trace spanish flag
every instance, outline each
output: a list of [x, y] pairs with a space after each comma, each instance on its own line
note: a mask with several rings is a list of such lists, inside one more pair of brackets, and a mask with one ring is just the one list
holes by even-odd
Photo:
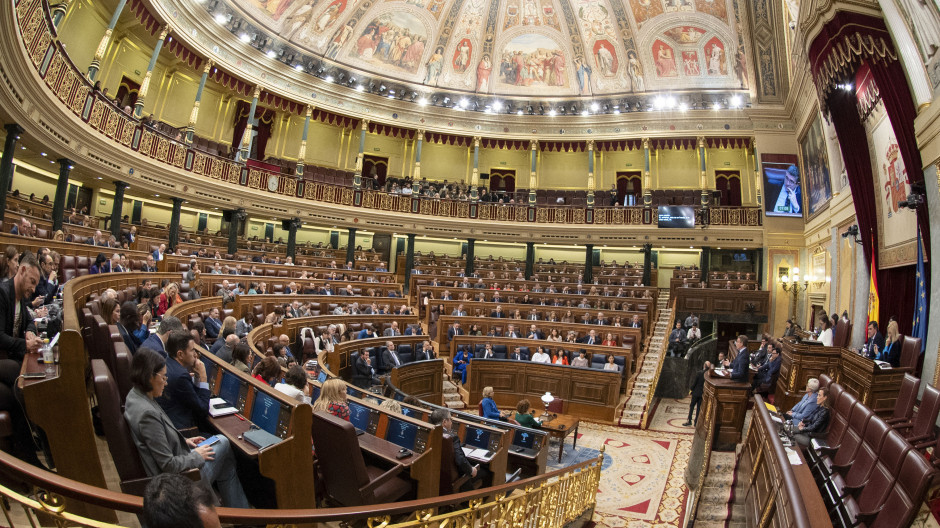
[[879, 309], [880, 305], [876, 275], [875, 246], [875, 241], [872, 233], [872, 254], [870, 268], [870, 287], [868, 303], [868, 322], [874, 321], [878, 321], [879, 315]]

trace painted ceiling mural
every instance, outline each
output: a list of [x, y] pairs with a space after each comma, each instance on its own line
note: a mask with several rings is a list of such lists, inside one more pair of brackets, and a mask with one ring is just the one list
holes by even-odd
[[378, 75], [417, 84], [487, 94], [538, 96], [586, 96], [686, 89], [736, 89], [749, 87], [749, 64], [738, 0], [225, 0], [229, 7], [292, 44], [328, 59]]

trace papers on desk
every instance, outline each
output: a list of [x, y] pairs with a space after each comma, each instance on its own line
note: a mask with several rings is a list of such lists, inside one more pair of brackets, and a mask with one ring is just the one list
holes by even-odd
[[802, 460], [799, 455], [798, 452], [788, 448], [785, 449], [788, 459], [791, 465], [802, 465]]
[[209, 415], [214, 418], [234, 414], [238, 412], [236, 408], [228, 405], [228, 404], [223, 398], [211, 398], [209, 404]]
[[769, 403], [765, 402], [764, 401], [765, 406], [769, 412], [774, 413], [778, 412], [777, 411], [777, 408], [773, 405]]
[[776, 415], [770, 415], [771, 419], [775, 422], [779, 424], [783, 424], [784, 423], [783, 420]]
[[493, 458], [494, 453], [485, 449], [473, 448], [469, 448], [463, 445], [462, 448], [466, 457], [488, 462]]
[[893, 367], [890, 363], [882, 361], [876, 360], [875, 359], [875, 364], [881, 369], [890, 369]]

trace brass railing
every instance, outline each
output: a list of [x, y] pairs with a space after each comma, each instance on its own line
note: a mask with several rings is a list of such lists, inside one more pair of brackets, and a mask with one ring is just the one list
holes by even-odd
[[[668, 350], [668, 338], [663, 340], [661, 347], [661, 353], [653, 379], [648, 391], [642, 422], [639, 428], [646, 430], [652, 410], [652, 403], [662, 369], [663, 364]], [[675, 318], [677, 303], [676, 299], [671, 299], [671, 316]], [[667, 325], [667, 332], [669, 327], [672, 325]]]
[[[603, 445], [598, 456], [582, 463], [529, 479], [477, 491], [430, 499], [350, 508], [325, 508], [305, 510], [245, 510], [222, 508], [217, 509], [222, 523], [279, 526], [313, 525], [318, 523], [364, 521], [371, 528], [430, 528], [488, 526], [515, 528], [561, 528], [579, 519], [590, 520], [595, 506], [604, 454]], [[104, 523], [69, 513], [66, 502], [85, 502], [134, 515], [142, 512], [143, 498], [89, 486], [31, 466], [4, 452], [0, 452], [0, 470], [12, 481], [21, 481], [31, 486], [32, 492], [25, 494], [5, 486], [0, 486], [0, 505], [6, 522], [11, 528], [55, 525], [97, 528], [123, 528], [117, 524]], [[466, 506], [444, 513], [439, 510], [444, 506], [451, 508], [458, 505]]]
[[[15, 6], [15, 14], [23, 47], [36, 71], [47, 87], [65, 109], [86, 123], [88, 127], [123, 147], [174, 170], [184, 171], [217, 184], [231, 185], [284, 196], [366, 209], [452, 218], [476, 219], [512, 223], [529, 222], [560, 225], [577, 224], [656, 226], [656, 216], [650, 209], [642, 207], [584, 207], [513, 204], [472, 203], [465, 200], [443, 200], [371, 190], [356, 190], [346, 186], [300, 180], [294, 176], [248, 166], [194, 148], [144, 125], [95, 90], [82, 72], [75, 65], [51, 28], [48, 0], [20, 0]], [[760, 207], [710, 207], [710, 225], [753, 227], [761, 226], [763, 216]]]

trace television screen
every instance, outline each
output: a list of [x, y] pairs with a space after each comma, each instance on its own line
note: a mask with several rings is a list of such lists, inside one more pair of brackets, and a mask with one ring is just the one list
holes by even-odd
[[371, 413], [368, 408], [356, 402], [350, 401], [348, 403], [350, 411], [350, 421], [355, 428], [365, 431], [369, 429]]
[[533, 447], [535, 435], [527, 431], [519, 429], [520, 430], [516, 430], [513, 440], [513, 445], [519, 447], [530, 449]]
[[745, 262], [749, 261], [749, 257], [747, 253], [734, 253], [733, 258], [734, 262]]
[[764, 181], [764, 204], [766, 216], [802, 217], [802, 200], [800, 178], [799, 171], [795, 163], [775, 162], [762, 162]]
[[318, 380], [321, 384], [323, 383], [327, 380], [328, 376], [326, 372], [321, 370], [317, 377], [317, 382]]
[[222, 398], [227, 404], [234, 406], [237, 404], [241, 383], [241, 380], [234, 374], [226, 371], [222, 373], [222, 378], [218, 393], [218, 397]]
[[281, 409], [281, 405], [279, 401], [273, 397], [256, 389], [255, 397], [250, 419], [252, 423], [256, 425], [260, 428], [272, 434], [279, 434], [277, 429]]
[[394, 418], [389, 418], [385, 439], [401, 447], [408, 449], [413, 449], [416, 436], [418, 429], [416, 425]]
[[321, 386], [312, 383], [311, 388], [311, 404], [316, 401], [319, 397], [321, 390]]
[[417, 411], [407, 407], [402, 407], [402, 414], [409, 417], [420, 417], [420, 413]]
[[659, 206], [657, 214], [658, 216], [658, 227], [663, 228], [694, 228], [695, 224], [695, 211], [693, 207], [689, 206]]
[[465, 445], [467, 445], [482, 449], [489, 449], [490, 432], [476, 427], [467, 427], [464, 442]]

